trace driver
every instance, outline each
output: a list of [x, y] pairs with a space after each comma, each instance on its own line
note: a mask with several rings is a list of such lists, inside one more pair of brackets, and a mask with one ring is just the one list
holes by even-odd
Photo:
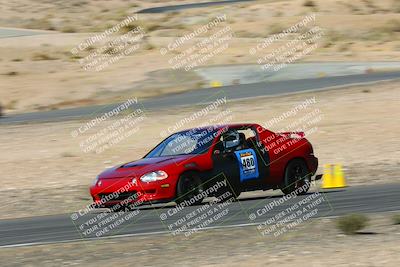
[[236, 130], [232, 130], [224, 135], [223, 138], [224, 147], [228, 152], [240, 150], [245, 148], [245, 137], [243, 133], [240, 133]]

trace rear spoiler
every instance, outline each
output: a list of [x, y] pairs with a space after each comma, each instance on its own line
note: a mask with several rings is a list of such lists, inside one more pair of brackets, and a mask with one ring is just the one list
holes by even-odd
[[287, 137], [294, 139], [300, 139], [305, 137], [305, 133], [303, 132], [280, 132], [276, 133], [276, 134]]

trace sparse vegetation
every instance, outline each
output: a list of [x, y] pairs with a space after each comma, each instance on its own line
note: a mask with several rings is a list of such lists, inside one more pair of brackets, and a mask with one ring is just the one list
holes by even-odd
[[350, 3], [346, 2], [338, 2], [343, 5], [349, 9], [351, 13], [356, 14], [360, 14], [360, 10], [359, 7], [356, 6]]
[[116, 47], [114, 47], [108, 46], [105, 50], [104, 48], [103, 54], [113, 55], [118, 53], [119, 51], [120, 50]]
[[374, 14], [381, 11], [384, 11], [382, 10], [373, 3], [373, 1], [369, 0], [363, 0], [363, 1], [365, 5], [370, 11], [370, 13]]
[[275, 17], [281, 17], [285, 14], [280, 10], [277, 10], [274, 14]]
[[96, 47], [91, 45], [87, 47], [86, 50], [86, 51], [90, 51], [88, 52], [96, 50]]
[[306, 0], [303, 4], [303, 6], [310, 7], [315, 7], [316, 5], [314, 1], [310, 0]]
[[152, 44], [148, 42], [143, 46], [144, 51], [145, 50], [149, 50], [150, 51], [155, 49], [157, 47]]
[[70, 25], [66, 26], [65, 26], [61, 28], [61, 32], [66, 33], [73, 33], [77, 32], [76, 28]]
[[10, 76], [15, 76], [19, 74], [17, 71], [8, 71], [10, 72], [6, 72], [5, 75]]
[[120, 31], [120, 32], [124, 34], [125, 33], [127, 33], [133, 30], [136, 30], [137, 27], [139, 27], [139, 25], [132, 23], [127, 25], [126, 25], [121, 28]]
[[400, 13], [400, 1], [396, 0], [393, 0], [392, 6], [391, 9], [393, 12]]
[[69, 152], [62, 152], [61, 155], [61, 157], [75, 157], [75, 155]]
[[260, 37], [260, 35], [254, 32], [252, 32], [244, 30], [240, 30], [240, 31], [235, 32], [235, 36], [241, 38], [255, 38]]
[[325, 35], [326, 40], [332, 44], [336, 44], [336, 43], [345, 39], [345, 36], [341, 33], [337, 31], [331, 30], [329, 31], [327, 31], [327, 33]]
[[24, 27], [32, 29], [52, 30], [55, 30], [54, 25], [53, 25], [48, 17], [44, 17], [46, 18], [34, 19], [33, 19], [27, 23]]
[[59, 58], [52, 56], [51, 56], [47, 54], [40, 52], [39, 53], [35, 53], [32, 57], [32, 60], [34, 61], [51, 60], [55, 60]]
[[283, 25], [276, 23], [272, 24], [268, 27], [268, 30], [270, 34], [274, 34], [281, 33], [282, 31], [286, 29]]
[[[160, 24], [156, 23], [151, 23], [147, 24], [141, 26], [144, 27], [145, 31], [148, 32], [154, 31], [160, 29], [162, 29], [162, 26]], [[179, 24], [180, 25], [179, 27], [183, 26], [181, 25], [183, 24]]]
[[[399, 19], [395, 13], [400, 11], [400, 0], [390, 0], [381, 3], [376, 0], [347, 2], [342, 0], [329, 3], [319, 0], [302, 0], [286, 5], [279, 1], [273, 1], [265, 5], [254, 2], [226, 7], [192, 10], [185, 12], [178, 11], [159, 14], [140, 14], [139, 19], [131, 22], [129, 26], [101, 41], [97, 42], [80, 53], [73, 55], [69, 50], [84, 40], [85, 36], [90, 37], [114, 26], [121, 21], [122, 17], [132, 12], [137, 5], [127, 1], [114, 3], [79, 0], [68, 1], [62, 4], [62, 8], [54, 8], [57, 3], [46, 0], [47, 6], [29, 6], [31, 11], [12, 23], [12, 16], [19, 17], [16, 10], [6, 13], [4, 21], [14, 25], [2, 25], [16, 27], [29, 26], [32, 21], [36, 28], [45, 29], [51, 27], [64, 32], [86, 32], [81, 38], [64, 34], [37, 35], [25, 38], [37, 40], [30, 45], [17, 46], [9, 45], [2, 51], [3, 65], [10, 64], [0, 74], [8, 82], [22, 82], [18, 90], [35, 91], [46, 82], [39, 75], [48, 75], [47, 80], [57, 87], [56, 93], [62, 95], [67, 91], [58, 88], [67, 88], [81, 78], [75, 70], [80, 65], [70, 64], [98, 49], [100, 54], [106, 42], [118, 38], [121, 33], [130, 31], [139, 26], [149, 33], [140, 43], [140, 47], [134, 55], [126, 59], [134, 64], [141, 64], [147, 59], [146, 54], [152, 59], [146, 69], [135, 70], [135, 79], [144, 76], [144, 71], [153, 71], [159, 68], [170, 68], [166, 60], [157, 58], [157, 49], [180, 36], [191, 32], [214, 19], [222, 10], [227, 13], [227, 21], [198, 37], [209, 36], [229, 24], [235, 34], [229, 49], [206, 65], [256, 63], [254, 57], [244, 52], [256, 44], [258, 38], [268, 37], [272, 34], [278, 34], [300, 20], [300, 16], [305, 16], [311, 12], [316, 5], [320, 10], [316, 24], [323, 28], [324, 36], [315, 43], [323, 49], [316, 49], [307, 60], [314, 61], [337, 60], [356, 60], [376, 61], [394, 59], [399, 56], [400, 44], [397, 40], [399, 35]], [[103, 76], [99, 75], [85, 81], [85, 86], [94, 91]], [[371, 16], [367, 14], [374, 9], [386, 10], [389, 16]], [[313, 22], [298, 28], [299, 35], [314, 26]], [[39, 63], [31, 61], [40, 61], [40, 68], [26, 72], [25, 65], [33, 64], [35, 68]], [[295, 35], [295, 34], [267, 48], [272, 50], [277, 46], [283, 44]], [[125, 77], [117, 81], [122, 87], [131, 82]], [[367, 16], [356, 16], [350, 9], [358, 9]], [[155, 6], [155, 2], [140, 2], [141, 8], [147, 8], [147, 4]], [[34, 82], [28, 84], [18, 77], [34, 78]], [[20, 103], [31, 101], [21, 96], [19, 107], [30, 108]], [[117, 49], [109, 48], [107, 53], [116, 55]], [[345, 15], [344, 23], [338, 23], [339, 15]], [[170, 51], [171, 57], [179, 54], [182, 50]], [[118, 64], [115, 64], [109, 71], [117, 71]], [[36, 98], [40, 102], [47, 102], [46, 98]], [[56, 69], [60, 75], [49, 75]], [[128, 45], [137, 45], [130, 39]], [[63, 64], [57, 69], [54, 64]], [[92, 72], [86, 72], [87, 75], [96, 75]], [[192, 45], [196, 39], [186, 43]], [[18, 75], [9, 71], [19, 71]], [[23, 59], [24, 63], [17, 63]], [[76, 94], [76, 98], [82, 97]]]
[[388, 34], [395, 33], [399, 33], [400, 31], [400, 20], [394, 19], [390, 19], [381, 30], [385, 32], [386, 33], [390, 33]]
[[399, 225], [400, 223], [400, 214], [397, 214], [392, 217], [393, 222], [395, 225]]
[[77, 7], [81, 7], [88, 4], [88, 2], [83, 0], [81, 1], [71, 1], [71, 5]]
[[2, 107], [4, 107], [4, 109], [12, 110], [15, 109], [18, 102], [18, 100], [12, 100], [10, 101]]
[[76, 55], [69, 53], [69, 59], [73, 61], [78, 60], [83, 58], [84, 57], [80, 55]]
[[344, 216], [340, 217], [337, 221], [337, 226], [341, 232], [342, 232], [347, 235], [353, 235], [357, 233], [359, 231], [363, 229], [367, 226], [369, 219], [365, 215], [359, 214], [351, 214]]
[[349, 50], [349, 49], [351, 45], [350, 43], [343, 43], [339, 45], [337, 49], [338, 52], [344, 52], [348, 50]]

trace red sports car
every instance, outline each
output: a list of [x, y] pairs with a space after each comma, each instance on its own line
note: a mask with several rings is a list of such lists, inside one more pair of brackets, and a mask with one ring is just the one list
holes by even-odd
[[318, 167], [318, 160], [314, 155], [313, 148], [302, 132], [295, 132], [275, 133], [255, 124], [231, 124], [190, 129], [173, 134], [160, 143], [141, 159], [108, 169], [101, 173], [90, 188], [90, 192], [96, 205], [100, 207], [119, 207], [135, 206], [145, 203], [154, 203], [174, 201], [179, 204], [190, 205], [200, 203], [205, 197], [212, 196], [219, 197], [228, 193], [235, 197], [245, 191], [279, 189], [285, 194], [293, 193], [298, 194], [305, 193], [309, 188], [311, 180]]

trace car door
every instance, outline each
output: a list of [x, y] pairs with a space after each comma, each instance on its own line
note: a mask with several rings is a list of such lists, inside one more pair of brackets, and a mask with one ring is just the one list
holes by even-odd
[[263, 185], [265, 185], [269, 183], [270, 173], [270, 158], [269, 153], [265, 146], [262, 143], [259, 136], [257, 131], [254, 129], [251, 130], [254, 132], [254, 136], [247, 139], [246, 140], [248, 147], [254, 149], [255, 153], [256, 152], [258, 164], [258, 169], [260, 178], [259, 182]]
[[230, 187], [241, 188], [240, 181], [240, 170], [238, 162], [236, 157], [234, 151], [225, 148], [222, 141], [218, 141], [218, 142], [214, 147], [212, 155], [213, 167], [213, 180], [221, 180], [225, 178], [229, 184]]
[[243, 174], [247, 172], [250, 175], [243, 175], [241, 182], [243, 186], [250, 190], [262, 189], [266, 186], [268, 182], [270, 162], [269, 157], [268, 151], [259, 146], [260, 142], [257, 133], [258, 132], [251, 128], [247, 128], [238, 131], [244, 133], [246, 138], [245, 141], [244, 149], [237, 151], [237, 158], [242, 165], [243, 171], [242, 169]]
[[226, 178], [230, 185], [240, 189], [242, 191], [254, 189], [259, 189], [264, 187], [269, 173], [269, 161], [268, 152], [264, 152], [259, 149], [257, 145], [257, 137], [255, 134], [253, 141], [245, 138], [244, 129], [234, 130], [239, 133], [240, 139], [238, 145], [235, 147], [228, 148], [224, 146], [223, 135], [214, 147], [212, 155], [213, 165], [213, 171], [214, 175], [218, 175]]

